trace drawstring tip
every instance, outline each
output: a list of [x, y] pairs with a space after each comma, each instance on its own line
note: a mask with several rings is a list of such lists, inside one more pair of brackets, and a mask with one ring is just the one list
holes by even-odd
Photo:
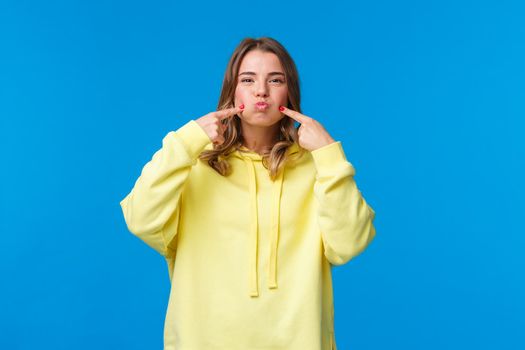
[[250, 286], [250, 296], [253, 297], [258, 297], [259, 295], [259, 289], [257, 281], [257, 272], [256, 270], [253, 274], [253, 277]]
[[277, 289], [277, 285], [276, 280], [274, 275], [272, 279], [272, 277], [268, 279], [268, 285], [269, 289]]

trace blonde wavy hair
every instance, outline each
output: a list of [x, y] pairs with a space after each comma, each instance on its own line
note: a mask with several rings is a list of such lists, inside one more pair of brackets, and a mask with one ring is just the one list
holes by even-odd
[[[285, 48], [275, 39], [268, 37], [244, 38], [235, 49], [229, 60], [225, 73], [217, 110], [234, 107], [234, 99], [240, 65], [245, 55], [252, 50], [259, 50], [274, 53], [279, 59], [284, 70], [288, 91], [287, 107], [301, 113], [299, 78], [295, 63]], [[240, 149], [243, 144], [243, 136], [241, 130], [241, 119], [237, 114], [231, 118], [227, 118], [220, 121], [227, 126], [223, 134], [224, 142], [218, 145], [213, 143], [213, 149], [205, 150], [200, 153], [199, 158], [207, 163], [221, 175], [226, 176], [230, 174], [232, 170], [227, 158], [230, 153]], [[293, 155], [285, 153], [290, 145], [298, 141], [298, 133], [292, 118], [286, 116], [280, 120], [278, 140], [271, 149], [265, 151], [262, 155], [263, 165], [268, 169], [270, 177], [273, 181], [287, 162], [301, 157], [305, 150], [299, 145], [299, 153]]]

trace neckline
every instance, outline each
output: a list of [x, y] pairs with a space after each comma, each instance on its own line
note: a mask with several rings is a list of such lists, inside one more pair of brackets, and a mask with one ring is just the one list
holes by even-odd
[[254, 160], [262, 160], [263, 156], [260, 154], [256, 152], [249, 149], [243, 145], [241, 145], [238, 150], [238, 152], [242, 155], [246, 157], [248, 157]]
[[[234, 151], [234, 155], [236, 155], [239, 157], [244, 158], [248, 158], [254, 160], [262, 160], [263, 156], [256, 152], [249, 149], [243, 145], [240, 145], [238, 149]], [[288, 154], [291, 154], [299, 152], [299, 147], [298, 145], [295, 141], [288, 149]]]
[[245, 146], [241, 144], [240, 149], [247, 153], [251, 153], [259, 155], [263, 156], [262, 155], [255, 151], [251, 150]]

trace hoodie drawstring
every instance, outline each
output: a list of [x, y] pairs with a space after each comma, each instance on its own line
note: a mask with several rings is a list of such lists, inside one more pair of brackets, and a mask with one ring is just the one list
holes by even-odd
[[250, 259], [249, 266], [250, 272], [250, 296], [258, 296], [258, 275], [257, 271], [258, 247], [258, 222], [256, 194], [256, 181], [254, 165], [252, 163], [248, 158], [244, 158], [245, 163], [248, 169], [249, 175], [249, 185], [251, 213], [251, 227], [252, 250], [253, 254], [251, 254]]
[[270, 289], [277, 288], [277, 258], [280, 222], [280, 207], [284, 169], [282, 169], [279, 173], [274, 183], [273, 188], [273, 204], [274, 206], [271, 219], [272, 219], [271, 224], [270, 258], [268, 276], [268, 284]]
[[[251, 245], [252, 247], [249, 265], [250, 273], [249, 284], [250, 282], [250, 296], [258, 297], [258, 269], [257, 265], [258, 257], [258, 227], [257, 190], [256, 177], [254, 165], [252, 159], [247, 156], [243, 158], [249, 174], [249, 185], [251, 213]], [[273, 183], [272, 190], [271, 236], [270, 237], [270, 258], [268, 266], [268, 283], [269, 289], [277, 288], [277, 260], [280, 220], [280, 202], [282, 190], [282, 185], [284, 173], [284, 169], [282, 169]]]

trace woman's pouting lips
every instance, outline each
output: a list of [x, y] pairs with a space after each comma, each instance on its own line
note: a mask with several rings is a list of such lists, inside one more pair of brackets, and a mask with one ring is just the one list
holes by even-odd
[[256, 108], [259, 109], [265, 109], [269, 107], [269, 104], [268, 104], [264, 102], [257, 102], [255, 105]]

